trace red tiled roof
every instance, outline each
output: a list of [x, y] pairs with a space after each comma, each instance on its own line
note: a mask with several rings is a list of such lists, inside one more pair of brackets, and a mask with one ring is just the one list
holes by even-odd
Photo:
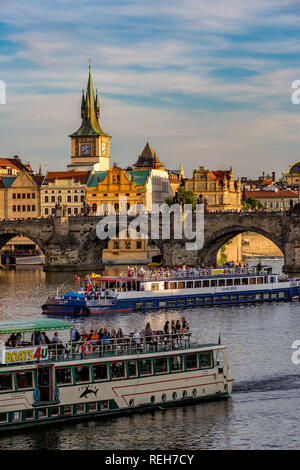
[[82, 183], [80, 184], [85, 184], [87, 182], [90, 172], [88, 171], [62, 171], [60, 172], [48, 172], [45, 179], [45, 182], [54, 181], [57, 179], [74, 179], [75, 181], [79, 181]]
[[298, 197], [298, 192], [296, 191], [290, 190], [266, 191], [261, 190], [257, 191], [253, 190], [254, 191], [246, 191], [246, 197], [265, 198], [285, 198], [283, 197], [290, 198], [294, 198]]

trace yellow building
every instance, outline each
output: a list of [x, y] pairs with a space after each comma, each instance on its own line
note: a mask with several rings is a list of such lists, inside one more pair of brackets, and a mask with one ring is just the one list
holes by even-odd
[[290, 167], [286, 174], [286, 176], [287, 186], [292, 187], [299, 187], [300, 185], [300, 161], [298, 161], [293, 164]]
[[231, 166], [229, 171], [212, 171], [200, 166], [198, 170], [193, 170], [193, 178], [184, 178], [183, 184], [186, 189], [194, 192], [200, 202], [206, 203], [207, 210], [241, 210], [241, 185], [239, 179], [235, 182], [233, 170], [232, 170]]
[[[146, 183], [149, 176], [149, 171], [128, 171], [120, 168], [115, 165], [106, 172], [92, 172], [88, 180], [86, 188], [86, 200], [93, 215], [106, 215], [113, 212], [120, 213], [135, 214], [140, 212], [145, 204], [147, 191]], [[146, 263], [150, 261], [148, 253], [148, 241], [142, 237], [138, 239], [127, 238], [123, 240], [121, 237], [110, 240], [107, 249], [103, 251], [103, 262], [134, 264], [135, 263]], [[121, 207], [123, 201], [119, 198], [126, 198], [125, 207]]]
[[4, 176], [0, 177], [0, 218], [15, 218], [13, 219], [22, 218], [34, 218], [40, 216], [40, 183], [38, 176], [27, 173], [29, 172], [21, 171], [15, 176]]

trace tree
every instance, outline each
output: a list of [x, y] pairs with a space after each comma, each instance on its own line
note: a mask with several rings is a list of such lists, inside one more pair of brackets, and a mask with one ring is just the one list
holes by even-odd
[[192, 205], [192, 209], [195, 210], [197, 202], [196, 196], [195, 196], [194, 192], [187, 190], [183, 187], [179, 187], [178, 191], [177, 191], [175, 195], [176, 196], [170, 197], [166, 200], [166, 203], [170, 206], [174, 204], [179, 204], [183, 207], [186, 204], [190, 204]]
[[259, 200], [253, 197], [247, 197], [246, 199], [242, 201], [242, 207], [248, 210], [250, 209], [253, 210], [257, 210], [262, 209], [265, 207], [263, 203]]

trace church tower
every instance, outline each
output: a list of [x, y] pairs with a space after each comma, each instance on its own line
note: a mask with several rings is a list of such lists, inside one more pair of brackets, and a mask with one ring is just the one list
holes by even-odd
[[111, 136], [104, 132], [101, 128], [99, 123], [100, 111], [100, 106], [99, 102], [98, 89], [96, 89], [96, 95], [94, 92], [91, 71], [91, 65], [89, 65], [89, 75], [86, 93], [82, 92], [81, 109], [81, 115], [82, 123], [80, 128], [75, 132], [69, 136], [71, 139], [71, 164], [67, 166], [68, 171], [77, 170], [88, 171], [92, 170], [99, 171], [107, 171], [110, 167], [110, 142]]

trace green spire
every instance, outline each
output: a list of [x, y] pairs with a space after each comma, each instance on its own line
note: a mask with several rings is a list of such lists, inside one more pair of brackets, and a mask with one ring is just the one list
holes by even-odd
[[110, 136], [104, 132], [101, 128], [98, 120], [100, 115], [100, 107], [98, 93], [98, 89], [95, 97], [91, 72], [91, 62], [89, 58], [89, 75], [86, 93], [85, 97], [83, 92], [81, 103], [81, 112], [82, 124], [79, 130], [71, 135], [70, 137], [77, 136], [89, 136], [93, 135]]

